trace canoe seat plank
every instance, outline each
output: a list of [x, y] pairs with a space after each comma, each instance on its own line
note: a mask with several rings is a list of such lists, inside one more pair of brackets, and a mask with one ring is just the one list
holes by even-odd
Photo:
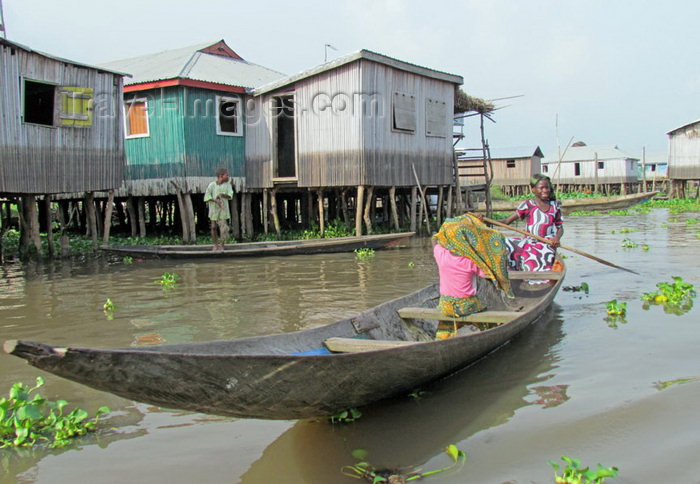
[[330, 351], [346, 353], [371, 351], [391, 348], [415, 344], [417, 342], [409, 341], [377, 340], [352, 338], [333, 337], [325, 340], [324, 344]]
[[562, 271], [508, 271], [509, 279], [514, 280], [558, 280], [562, 278]]
[[512, 320], [520, 316], [525, 313], [520, 312], [504, 311], [485, 311], [461, 317], [455, 318], [443, 314], [436, 308], [414, 307], [405, 307], [397, 310], [398, 315], [403, 319], [426, 319], [442, 321], [453, 321], [465, 323], [492, 323], [501, 324]]

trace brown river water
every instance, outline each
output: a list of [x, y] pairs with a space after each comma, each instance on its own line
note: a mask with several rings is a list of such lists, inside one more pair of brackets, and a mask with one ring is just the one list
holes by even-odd
[[[192, 482], [240, 483], [351, 483], [360, 481], [341, 475], [341, 466], [357, 463], [352, 450], [365, 449], [368, 461], [378, 468], [437, 469], [451, 463], [442, 449], [454, 443], [468, 455], [460, 471], [444, 473], [420, 482], [497, 484], [553, 483], [553, 470], [546, 461], [558, 461], [562, 455], [579, 458], [584, 465], [616, 466], [621, 470], [614, 483], [700, 483], [700, 379], [663, 386], [658, 383], [700, 376], [700, 303], [684, 315], [666, 314], [661, 306], [643, 309], [640, 294], [656, 289], [655, 284], [678, 276], [700, 288], [700, 225], [686, 222], [699, 214], [671, 215], [661, 209], [634, 216], [567, 217], [563, 243], [640, 272], [639, 276], [605, 266], [568, 252], [566, 286], [588, 282], [590, 293], [560, 291], [549, 314], [505, 346], [461, 372], [423, 389], [418, 397], [400, 397], [362, 408], [363, 417], [346, 425], [332, 425], [322, 420], [282, 421], [236, 419], [160, 409], [87, 388], [35, 369], [16, 357], [0, 354], [0, 390], [4, 395], [15, 380], [32, 384], [38, 375], [47, 380], [40, 393], [51, 400], [64, 399], [93, 413], [102, 404], [113, 409], [98, 431], [63, 449], [0, 449], [0, 481], [53, 483]], [[16, 265], [0, 267], [0, 340], [25, 339], [60, 345], [112, 347], [202, 341], [290, 331], [329, 323], [409, 292], [437, 280], [428, 238], [415, 238], [399, 249], [378, 251], [370, 261], [357, 262], [353, 253], [212, 261], [138, 260], [131, 263]], [[625, 322], [606, 322], [605, 302], [613, 299], [629, 303]], [[165, 291], [155, 282], [166, 272], [180, 275], [176, 288]], [[117, 306], [112, 320], [101, 309], [108, 297]], [[622, 248], [625, 237], [639, 244], [638, 248]], [[639, 229], [631, 234], [610, 233], [625, 227]]]

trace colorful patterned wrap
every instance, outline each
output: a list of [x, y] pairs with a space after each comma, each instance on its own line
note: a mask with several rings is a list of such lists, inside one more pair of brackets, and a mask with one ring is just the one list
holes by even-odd
[[504, 236], [496, 230], [488, 228], [484, 223], [474, 216], [465, 214], [454, 218], [446, 219], [439, 231], [434, 237], [437, 242], [455, 255], [469, 258], [485, 273], [487, 278], [494, 280], [499, 288], [505, 292], [508, 297], [514, 297], [507, 273], [508, 263], [508, 254]]

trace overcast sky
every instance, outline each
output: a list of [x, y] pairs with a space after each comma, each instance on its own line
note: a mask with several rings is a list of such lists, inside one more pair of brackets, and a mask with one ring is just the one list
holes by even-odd
[[[615, 145], [638, 157], [645, 145], [647, 154], [667, 152], [667, 131], [700, 118], [700, 3], [696, 0], [581, 0], [464, 0], [457, 2], [380, 0], [328, 1], [247, 1], [201, 0], [190, 2], [155, 0], [91, 0], [2, 0], [8, 39], [42, 51], [81, 62], [97, 63], [222, 39], [244, 59], [291, 75], [324, 62], [324, 44], [332, 44], [337, 50], [328, 49], [328, 60], [364, 48], [409, 62], [463, 76], [466, 93], [486, 99], [522, 96], [496, 103], [505, 107], [494, 114], [495, 124], [487, 122], [486, 131], [491, 147], [540, 146], [547, 157], [557, 153], [557, 135], [562, 149], [571, 138], [592, 145]], [[477, 128], [468, 123], [467, 132], [476, 144]]]

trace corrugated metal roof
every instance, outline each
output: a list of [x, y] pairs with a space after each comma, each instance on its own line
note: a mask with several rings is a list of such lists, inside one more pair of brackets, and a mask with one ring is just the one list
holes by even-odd
[[107, 72], [123, 76], [129, 75], [125, 71], [121, 71], [117, 69], [112, 69], [78, 62], [64, 58], [38, 51], [27, 46], [8, 40], [4, 38], [0, 38], [0, 44], [3, 44], [23, 50], [27, 52], [34, 53], [57, 61], [100, 71]]
[[532, 146], [500, 147], [490, 148], [490, 154], [492, 159], [506, 159], [529, 158], [536, 155], [542, 157], [543, 154], [539, 146]]
[[[617, 159], [632, 159], [636, 160], [639, 159], [621, 150], [616, 146], [611, 146], [594, 145], [590, 146], [572, 146], [567, 149], [562, 159], [562, 162], [574, 162], [595, 160], [597, 155], [598, 161]], [[558, 153], [546, 157], [541, 161], [544, 163], [554, 163], [558, 162]]]
[[700, 124], [700, 120], [696, 120], [696, 121], [691, 122], [677, 128], [675, 128], [671, 130], [666, 133], [668, 135], [670, 135], [675, 132], [679, 130], [681, 130], [695, 124]]
[[131, 85], [180, 78], [247, 88], [253, 88], [283, 77], [284, 74], [244, 60], [225, 56], [200, 52], [200, 51], [221, 41], [215, 41], [141, 56], [105, 63], [104, 66], [111, 69], [118, 69], [132, 74], [132, 78], [127, 81], [125, 85]]
[[382, 54], [363, 49], [359, 51], [338, 58], [334, 60], [279, 80], [273, 81], [268, 84], [255, 88], [252, 95], [257, 96], [289, 85], [301, 80], [339, 67], [361, 59], [365, 59], [387, 65], [397, 69], [403, 70], [428, 77], [454, 83], [459, 85], [463, 84], [463, 78], [460, 76], [428, 68], [396, 59]]

